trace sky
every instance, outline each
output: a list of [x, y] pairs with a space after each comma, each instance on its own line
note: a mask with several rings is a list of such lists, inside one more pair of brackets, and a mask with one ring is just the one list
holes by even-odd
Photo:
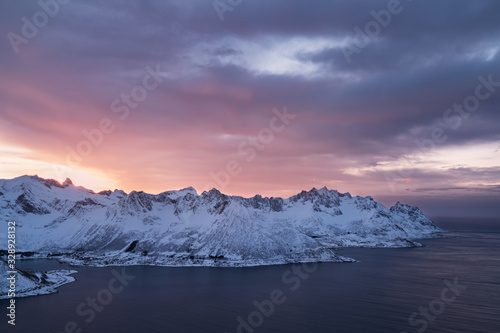
[[287, 197], [306, 189], [326, 187], [355, 195], [370, 196], [390, 207], [397, 201], [416, 205], [429, 215], [468, 216], [500, 216], [500, 1], [478, 0], [404, 1], [266, 0], [78, 1], [74, 0], [2, 1], [0, 8], [0, 178], [8, 179], [27, 174], [63, 181], [68, 176], [75, 184], [96, 190], [119, 189], [158, 193], [192, 186], [199, 192], [216, 187], [224, 193], [248, 197], [256, 194]]

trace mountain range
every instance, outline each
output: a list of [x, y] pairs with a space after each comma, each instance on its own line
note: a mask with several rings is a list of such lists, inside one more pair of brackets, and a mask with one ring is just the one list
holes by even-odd
[[156, 195], [134, 191], [127, 193], [120, 190], [96, 192], [74, 185], [69, 178], [62, 183], [36, 176], [23, 176], [8, 180], [0, 180], [0, 210], [4, 226], [0, 230], [0, 250], [7, 250], [7, 222], [16, 221], [16, 250], [26, 256], [54, 256], [71, 263], [98, 266], [139, 264], [177, 266], [247, 266], [307, 262], [340, 262], [354, 260], [337, 255], [335, 250], [342, 247], [409, 247], [421, 245], [414, 240], [437, 237], [443, 230], [438, 227], [416, 207], [398, 203], [389, 209], [370, 197], [362, 197], [323, 188], [304, 191], [288, 198], [254, 196], [250, 198], [226, 195], [215, 189], [199, 194], [191, 187], [176, 191], [168, 191]]

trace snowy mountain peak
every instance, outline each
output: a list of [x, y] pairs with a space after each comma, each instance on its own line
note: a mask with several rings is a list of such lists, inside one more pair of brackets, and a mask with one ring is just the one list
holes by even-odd
[[99, 195], [103, 195], [110, 196], [113, 192], [110, 190], [105, 190], [98, 192]]
[[66, 178], [64, 182], [62, 183], [62, 187], [64, 188], [70, 186], [70, 185], [74, 185], [71, 179], [70, 178]]
[[67, 186], [73, 185], [73, 182], [68, 178], [66, 178], [66, 179], [62, 184], [57, 181], [53, 179], [48, 179], [42, 178], [37, 175], [29, 176], [30, 175], [26, 175], [24, 176], [18, 177], [11, 180], [11, 183], [16, 185], [20, 185], [27, 186], [37, 184], [41, 184], [49, 188], [55, 187], [62, 188], [69, 187]]
[[318, 193], [322, 195], [328, 194], [329, 192], [328, 188], [325, 186], [320, 189], [316, 191], [318, 192]]
[[212, 189], [208, 191], [204, 191], [202, 194], [202, 196], [209, 197], [217, 197], [225, 195], [221, 193], [218, 189], [214, 188], [212, 188]]
[[197, 196], [198, 194], [195, 188], [190, 186], [191, 187], [187, 187], [176, 192], [188, 194], [189, 193], [194, 195]]

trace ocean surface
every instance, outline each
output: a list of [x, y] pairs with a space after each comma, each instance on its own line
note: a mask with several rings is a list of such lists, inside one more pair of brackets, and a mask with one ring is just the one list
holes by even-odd
[[[102, 268], [78, 267], [77, 281], [59, 288], [56, 294], [17, 299], [16, 327], [7, 324], [7, 300], [0, 301], [0, 332], [53, 332], [103, 332], [184, 332], [188, 333], [237, 332], [360, 333], [395, 332], [453, 332], [500, 333], [500, 220], [465, 218], [433, 218], [439, 226], [450, 231], [443, 239], [421, 240], [425, 247], [405, 249], [340, 249], [339, 254], [357, 259], [359, 263], [323, 263], [315, 265], [287, 265], [245, 268], [224, 268], [110, 267]], [[64, 269], [70, 267], [53, 260], [18, 260], [18, 268], [32, 270]]]

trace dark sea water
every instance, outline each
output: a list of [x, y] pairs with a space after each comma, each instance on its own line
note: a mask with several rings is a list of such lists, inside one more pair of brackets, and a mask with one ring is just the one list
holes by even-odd
[[[451, 231], [444, 239], [422, 240], [425, 247], [406, 249], [341, 249], [340, 254], [358, 259], [359, 263], [341, 264], [291, 265], [245, 268], [202, 268], [126, 267], [125, 274], [135, 277], [124, 288], [115, 277], [113, 270], [122, 275], [122, 267], [93, 268], [78, 267], [77, 282], [62, 286], [57, 294], [17, 299], [17, 326], [7, 325], [6, 309], [7, 301], [0, 301], [0, 332], [187, 332], [239, 332], [260, 332], [340, 333], [413, 332], [500, 332], [500, 221], [480, 219], [435, 219], [438, 225]], [[60, 269], [69, 267], [50, 260], [19, 261], [18, 268], [38, 270]], [[97, 297], [105, 304], [94, 309], [87, 302]]]

